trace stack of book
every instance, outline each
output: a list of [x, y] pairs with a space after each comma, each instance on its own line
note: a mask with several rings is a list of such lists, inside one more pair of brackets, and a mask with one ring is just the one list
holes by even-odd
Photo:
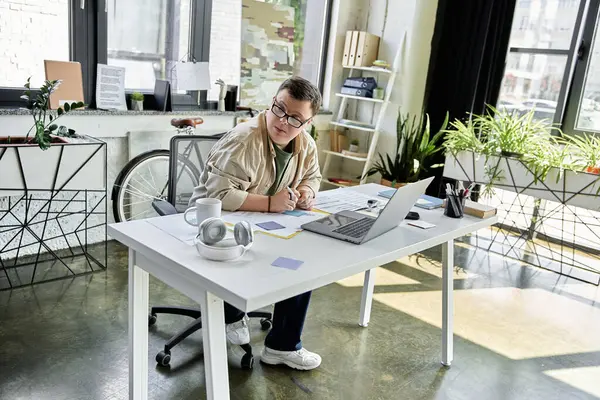
[[345, 80], [342, 88], [341, 89], [342, 94], [355, 96], [362, 97], [373, 98], [373, 90], [377, 88], [377, 84], [376, 80], [372, 77], [350, 77]]
[[346, 34], [343, 57], [342, 61], [342, 65], [346, 66], [363, 67], [372, 66], [373, 62], [377, 59], [379, 49], [380, 37], [363, 31], [348, 31]]

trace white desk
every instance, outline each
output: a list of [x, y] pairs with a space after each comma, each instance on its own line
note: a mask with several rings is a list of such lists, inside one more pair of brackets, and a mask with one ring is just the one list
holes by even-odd
[[[147, 400], [148, 362], [148, 272], [198, 302], [202, 310], [202, 327], [207, 393], [208, 399], [229, 399], [229, 388], [223, 300], [245, 311], [251, 311], [329, 284], [366, 270], [363, 290], [359, 324], [366, 327], [369, 321], [375, 278], [375, 267], [438, 245], [443, 244], [443, 279], [442, 364], [450, 366], [453, 355], [453, 239], [491, 225], [497, 221], [496, 217], [483, 220], [467, 216], [462, 219], [445, 218], [441, 209], [429, 211], [415, 208], [423, 220], [435, 224], [435, 228], [425, 230], [402, 223], [399, 227], [362, 245], [356, 245], [305, 231], [288, 241], [258, 233], [251, 251], [238, 261], [230, 263], [213, 262], [200, 257], [195, 249], [143, 220], [110, 225], [108, 229], [109, 235], [129, 247], [129, 349], [130, 399]], [[296, 271], [274, 267], [270, 264], [280, 256], [303, 260], [304, 264]], [[370, 184], [348, 189], [374, 195], [384, 187]], [[184, 223], [182, 215], [167, 216], [175, 223]]]

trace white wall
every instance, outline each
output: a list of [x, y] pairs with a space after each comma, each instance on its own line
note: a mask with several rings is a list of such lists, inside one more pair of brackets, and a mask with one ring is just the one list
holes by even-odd
[[[387, 60], [391, 63], [400, 45], [404, 31], [407, 35], [405, 57], [402, 61], [403, 68], [397, 77], [389, 105], [383, 123], [383, 130], [378, 140], [377, 152], [385, 153], [394, 147], [396, 123], [398, 112], [420, 113], [423, 105], [424, 93], [437, 7], [437, 0], [334, 0], [332, 30], [327, 70], [326, 87], [324, 91], [324, 99], [330, 110], [336, 112], [340, 100], [333, 95], [342, 85], [345, 75], [341, 63], [346, 31], [352, 29], [364, 30], [381, 37], [379, 58]], [[351, 175], [360, 174], [362, 166], [353, 161], [336, 160], [338, 168], [342, 168]], [[356, 114], [360, 120], [370, 119], [374, 111], [373, 105], [361, 103]], [[350, 136], [360, 138], [362, 133]], [[366, 150], [364, 143], [362, 150]]]

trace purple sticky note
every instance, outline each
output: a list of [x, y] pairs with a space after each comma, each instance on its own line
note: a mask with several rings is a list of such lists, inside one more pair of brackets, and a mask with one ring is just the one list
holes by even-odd
[[270, 265], [274, 266], [293, 270], [297, 270], [303, 263], [303, 261], [288, 258], [284, 257], [279, 257]]
[[269, 221], [267, 222], [257, 223], [256, 225], [268, 231], [273, 230], [275, 230], [285, 228], [285, 227], [274, 221]]

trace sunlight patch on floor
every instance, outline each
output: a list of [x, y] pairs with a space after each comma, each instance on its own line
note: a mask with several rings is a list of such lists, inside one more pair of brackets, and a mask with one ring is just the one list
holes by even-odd
[[[522, 359], [596, 351], [600, 351], [600, 313], [600, 309], [557, 294], [540, 289], [491, 288], [481, 289], [458, 290], [454, 292], [454, 318], [455, 334], [471, 342], [512, 359]], [[374, 299], [384, 304], [435, 326], [441, 328], [442, 306], [441, 291], [426, 291], [428, 292], [384, 293], [374, 295]]]
[[587, 367], [563, 369], [558, 370], [544, 371], [545, 374], [554, 378], [566, 384], [597, 397], [600, 399], [600, 366], [594, 367]]

